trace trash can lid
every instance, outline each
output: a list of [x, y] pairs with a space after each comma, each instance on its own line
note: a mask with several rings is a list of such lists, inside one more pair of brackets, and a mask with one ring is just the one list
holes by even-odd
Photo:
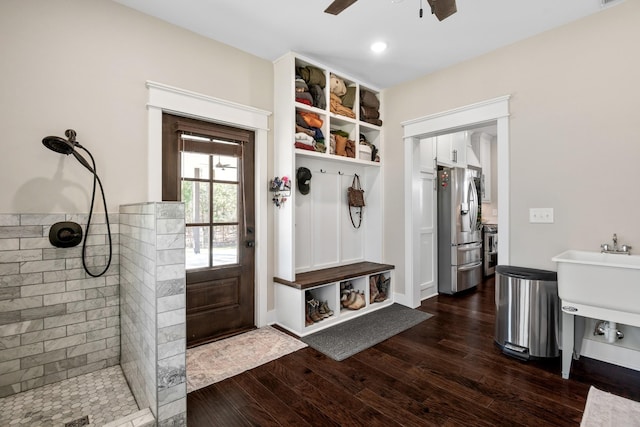
[[553, 271], [538, 269], [505, 265], [498, 265], [496, 268], [496, 272], [501, 275], [523, 279], [530, 280], [557, 281], [557, 272]]

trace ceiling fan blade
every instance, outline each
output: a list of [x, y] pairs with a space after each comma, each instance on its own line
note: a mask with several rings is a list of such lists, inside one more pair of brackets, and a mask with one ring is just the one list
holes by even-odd
[[357, 1], [358, 0], [334, 0], [325, 10], [324, 12], [330, 14], [337, 15], [343, 11], [345, 9]]
[[435, 14], [439, 21], [443, 20], [457, 12], [455, 0], [428, 0], [432, 10], [432, 13]]

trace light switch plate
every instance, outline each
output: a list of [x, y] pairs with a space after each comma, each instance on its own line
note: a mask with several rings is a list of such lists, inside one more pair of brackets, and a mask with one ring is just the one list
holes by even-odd
[[553, 208], [530, 208], [529, 213], [529, 223], [554, 223], [554, 212]]

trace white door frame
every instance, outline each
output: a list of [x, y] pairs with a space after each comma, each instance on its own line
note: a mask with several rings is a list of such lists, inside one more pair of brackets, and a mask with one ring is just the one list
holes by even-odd
[[267, 314], [268, 257], [267, 226], [267, 210], [263, 201], [267, 199], [267, 166], [268, 120], [270, 112], [154, 82], [147, 81], [148, 95], [148, 201], [162, 201], [162, 113], [167, 112], [183, 116], [219, 123], [253, 131], [255, 135], [255, 218], [256, 232], [255, 246], [256, 250], [255, 267], [255, 322], [258, 327], [264, 326], [268, 323]]
[[498, 241], [498, 250], [501, 264], [508, 264], [510, 259], [509, 230], [510, 225], [509, 210], [510, 203], [509, 197], [509, 104], [510, 95], [496, 98], [427, 116], [406, 121], [401, 123], [403, 127], [405, 169], [404, 173], [405, 211], [405, 303], [412, 307], [418, 307], [421, 303], [419, 283], [415, 283], [418, 278], [414, 272], [417, 257], [423, 254], [415, 254], [416, 248], [413, 213], [416, 200], [414, 177], [417, 176], [412, 158], [415, 141], [420, 139], [467, 129], [493, 122], [497, 123], [497, 148], [498, 226], [500, 234]]

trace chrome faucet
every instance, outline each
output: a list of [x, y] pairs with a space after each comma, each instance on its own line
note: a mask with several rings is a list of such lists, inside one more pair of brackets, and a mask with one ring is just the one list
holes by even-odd
[[613, 247], [606, 243], [601, 245], [601, 253], [625, 254], [630, 255], [630, 250], [632, 247], [628, 245], [623, 244], [619, 250], [618, 245], [618, 241], [617, 234], [614, 233], [612, 239]]

